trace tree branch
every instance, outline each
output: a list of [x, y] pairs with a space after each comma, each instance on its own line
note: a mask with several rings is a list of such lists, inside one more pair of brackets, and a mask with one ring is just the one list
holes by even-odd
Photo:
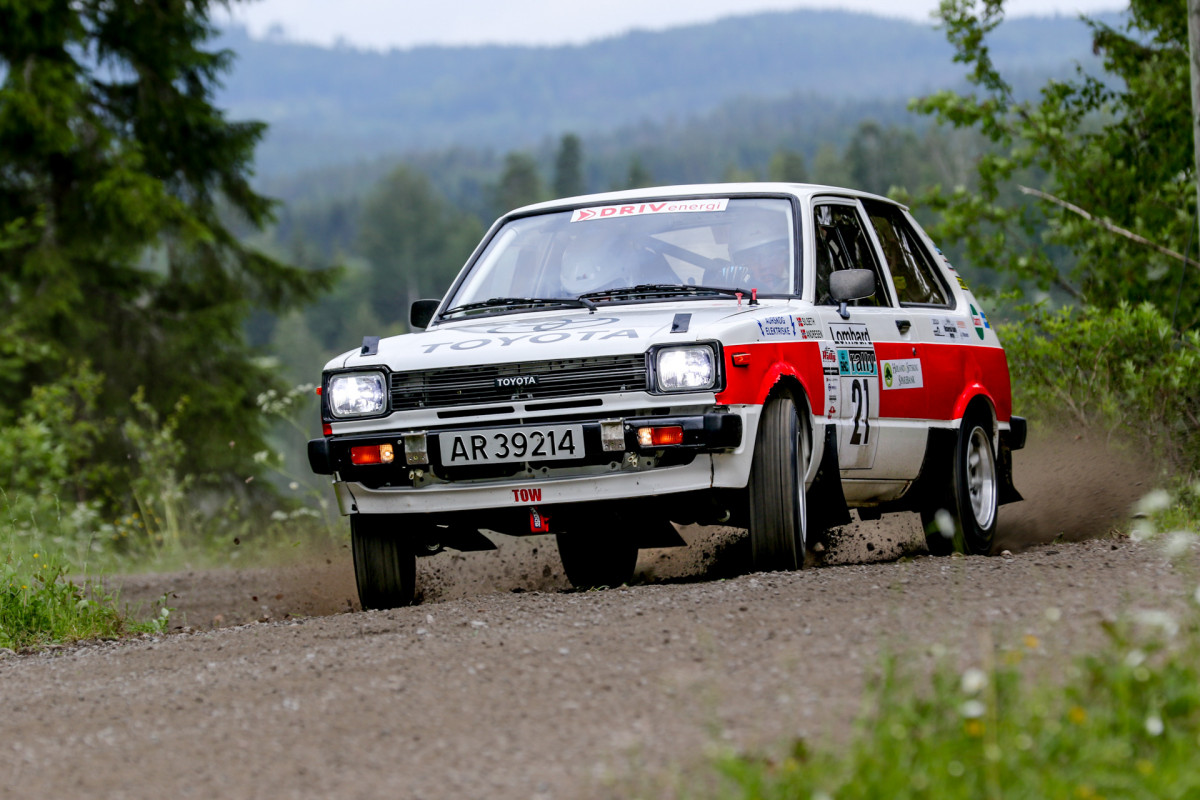
[[1027, 195], [1031, 195], [1058, 205], [1111, 232], [1122, 236], [1142, 245], [1149, 247], [1162, 254], [1185, 263], [1189, 266], [1200, 269], [1200, 263], [1175, 251], [1150, 241], [1141, 236], [1114, 224], [1105, 219], [1098, 218], [1081, 208], [1059, 198], [1044, 192], [1018, 184], [1019, 191]]

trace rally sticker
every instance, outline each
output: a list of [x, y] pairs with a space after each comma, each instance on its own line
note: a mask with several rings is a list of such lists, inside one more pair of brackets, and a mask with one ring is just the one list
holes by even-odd
[[772, 316], [757, 321], [762, 337], [786, 337], [791, 338], [796, 336], [797, 332], [795, 321], [789, 316]]
[[589, 220], [666, 213], [724, 212], [729, 202], [727, 198], [697, 200], [650, 202], [577, 209], [572, 213], [571, 222], [576, 222]]
[[873, 349], [863, 348], [856, 349], [838, 349], [837, 354], [840, 374], [844, 376], [873, 376], [877, 374], [876, 363], [876, 357]]
[[827, 376], [840, 376], [839, 361], [836, 349], [833, 345], [824, 341], [821, 345], [821, 358], [824, 374]]
[[961, 289], [966, 291], [970, 291], [965, 281], [961, 276], [956, 274], [957, 282]]
[[888, 360], [881, 362], [883, 386], [884, 389], [896, 389], [919, 388], [923, 387], [923, 377], [920, 359]]

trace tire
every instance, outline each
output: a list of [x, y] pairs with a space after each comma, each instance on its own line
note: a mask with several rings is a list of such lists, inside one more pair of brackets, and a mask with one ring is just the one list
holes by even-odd
[[614, 516], [604, 515], [598, 520], [579, 524], [566, 531], [555, 534], [562, 565], [567, 578], [574, 588], [584, 590], [605, 587], [617, 587], [631, 582], [636, 566], [638, 549], [633, 538], [627, 531], [623, 522]]
[[786, 571], [800, 569], [804, 564], [807, 514], [804, 480], [811, 452], [811, 444], [807, 426], [799, 417], [797, 406], [788, 397], [771, 398], [765, 405], [755, 445], [749, 483], [749, 516], [752, 566], [757, 571]]
[[[992, 440], [992, 423], [989, 413], [974, 410], [964, 417], [958, 436], [949, 490], [938, 508], [922, 512], [922, 521], [925, 526], [927, 545], [932, 555], [947, 555], [954, 552], [981, 555], [989, 555], [994, 541], [998, 517], [999, 471]], [[936, 513], [942, 508], [949, 512], [953, 525], [953, 538], [947, 538], [936, 523]]]
[[396, 608], [412, 604], [415, 591], [415, 554], [411, 545], [402, 534], [402, 517], [395, 515], [358, 515], [351, 516], [351, 537], [356, 582], [361, 605], [364, 610]]

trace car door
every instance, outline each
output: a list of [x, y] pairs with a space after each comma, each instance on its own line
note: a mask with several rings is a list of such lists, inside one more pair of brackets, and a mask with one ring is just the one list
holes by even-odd
[[[857, 198], [824, 196], [814, 199], [812, 225], [815, 248], [815, 302], [829, 334], [823, 345], [823, 355], [837, 364], [835, 419], [838, 431], [838, 455], [843, 477], [852, 480], [887, 481], [910, 481], [919, 471], [926, 429], [919, 422], [925, 410], [925, 396], [914, 327], [897, 306], [890, 278], [885, 270], [875, 234]], [[829, 276], [835, 271], [849, 268], [868, 269], [876, 275], [876, 292], [872, 297], [850, 303], [844, 319], [828, 294]], [[827, 394], [834, 382], [827, 380]]]

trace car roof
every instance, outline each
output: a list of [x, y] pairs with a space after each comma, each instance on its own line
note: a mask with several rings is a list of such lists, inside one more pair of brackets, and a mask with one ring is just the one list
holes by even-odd
[[547, 211], [661, 198], [725, 195], [731, 196], [773, 194], [788, 194], [803, 199], [816, 195], [833, 193], [868, 199], [872, 199], [903, 207], [902, 205], [884, 196], [848, 188], [818, 184], [773, 182], [739, 182], [659, 186], [620, 191], [583, 195], [552, 200], [529, 205], [511, 211], [504, 216], [518, 216]]

